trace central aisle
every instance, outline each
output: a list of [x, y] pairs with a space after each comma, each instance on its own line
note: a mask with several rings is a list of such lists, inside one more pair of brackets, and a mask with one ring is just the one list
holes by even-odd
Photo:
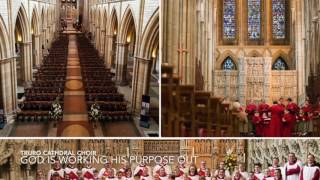
[[70, 35], [69, 36], [68, 55], [67, 74], [64, 93], [64, 108], [63, 121], [59, 125], [57, 133], [57, 136], [79, 137], [94, 136], [93, 129], [91, 125], [88, 121], [88, 115], [86, 102], [85, 97], [85, 92], [82, 79], [80, 63], [78, 55], [77, 43], [76, 39], [76, 35]]

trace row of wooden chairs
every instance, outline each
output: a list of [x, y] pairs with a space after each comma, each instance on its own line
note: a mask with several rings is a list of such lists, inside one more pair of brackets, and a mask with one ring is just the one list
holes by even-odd
[[99, 54], [95, 49], [85, 37], [78, 36], [77, 43], [78, 41], [78, 49], [83, 79], [86, 93], [86, 97], [89, 111], [91, 106], [95, 103], [99, 106], [102, 113], [102, 121], [131, 120], [131, 114], [127, 112], [127, 104], [124, 100], [124, 96], [118, 92], [118, 89], [112, 79], [115, 75], [109, 69], [104, 66], [103, 60], [99, 58]]
[[[63, 93], [65, 82], [66, 76], [66, 72], [68, 49], [68, 37], [62, 34], [52, 45], [52, 47], [50, 48], [48, 56], [44, 57], [43, 63], [34, 75], [35, 81], [33, 81], [31, 87], [25, 89], [25, 98], [23, 102], [19, 104], [21, 111], [17, 113], [17, 122], [48, 122], [49, 118], [49, 112], [51, 109], [52, 103], [58, 96], [63, 99]], [[63, 109], [63, 102], [62, 104], [61, 104]]]
[[223, 98], [212, 96], [212, 92], [196, 91], [194, 85], [180, 85], [178, 77], [174, 76], [173, 71], [173, 67], [163, 63], [162, 68], [161, 83], [161, 95], [162, 99], [161, 103], [162, 111], [162, 135], [172, 137], [201, 137], [205, 136], [209, 137], [234, 136], [240, 136], [239, 127], [239, 121], [238, 114], [232, 111], [230, 107], [230, 103], [224, 101]]

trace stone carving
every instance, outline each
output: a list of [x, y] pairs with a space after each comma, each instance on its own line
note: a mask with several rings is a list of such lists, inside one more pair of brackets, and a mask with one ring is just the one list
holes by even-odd
[[239, 71], [231, 71], [215, 70], [214, 73], [213, 89], [214, 95], [224, 97], [229, 97], [229, 100], [233, 101], [235, 100], [239, 100], [241, 104], [245, 104], [252, 99], [259, 102], [262, 98], [271, 104], [271, 100], [276, 100], [282, 97], [290, 97], [293, 99], [297, 99], [297, 86], [296, 75], [298, 73], [294, 70], [286, 71], [271, 71], [271, 64], [272, 58], [268, 56], [264, 57], [240, 57], [238, 67]]
[[319, 162], [320, 154], [318, 148], [320, 144], [320, 140], [249, 140], [248, 153], [248, 161], [249, 163], [248, 168], [251, 169], [253, 168], [253, 163], [258, 162], [262, 163], [265, 169], [267, 165], [272, 163], [272, 157], [278, 157], [283, 165], [287, 160], [288, 152], [294, 152], [300, 161], [305, 162], [308, 154], [313, 154]]

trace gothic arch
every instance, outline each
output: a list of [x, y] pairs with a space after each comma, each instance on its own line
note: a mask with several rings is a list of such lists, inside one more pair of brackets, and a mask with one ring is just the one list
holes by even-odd
[[106, 26], [109, 18], [108, 15], [107, 9], [103, 9], [103, 13], [102, 16], [103, 14], [101, 21], [101, 28], [105, 30], [107, 29]]
[[280, 56], [277, 58], [276, 58], [272, 64], [272, 70], [280, 70], [280, 69], [275, 68], [277, 62], [279, 64], [283, 67], [281, 70], [289, 70], [290, 69], [286, 61]]
[[142, 35], [141, 47], [140, 56], [145, 58], [149, 60], [153, 50], [154, 45], [155, 46], [159, 46], [158, 47], [160, 46], [155, 44], [155, 43], [159, 44], [159, 11], [157, 8], [157, 10], [150, 19], [146, 26], [146, 27]]
[[238, 69], [238, 61], [237, 57], [232, 51], [228, 50], [224, 52], [223, 52], [217, 60], [215, 65], [215, 69], [217, 70], [221, 70], [222, 63], [224, 62], [227, 57], [230, 57], [232, 59]]
[[0, 59], [8, 58], [10, 54], [9, 42], [7, 30], [2, 17], [0, 14]]
[[[119, 23], [117, 13], [115, 8], [113, 8], [111, 12], [111, 16], [109, 17], [112, 19], [110, 19], [108, 27], [109, 27], [108, 32], [111, 34], [117, 35], [119, 30]], [[116, 29], [116, 33], [115, 31]]]
[[138, 31], [136, 31], [137, 29], [136, 22], [133, 15], [132, 11], [130, 7], [127, 7], [127, 8], [122, 18], [120, 28], [119, 34], [119, 38], [118, 38], [120, 42], [124, 42], [123, 43], [127, 41], [127, 35], [131, 24], [132, 22], [135, 30], [136, 33]]
[[253, 50], [249, 52], [247, 56], [250, 57], [263, 57], [263, 55], [259, 52], [257, 50]]
[[21, 7], [20, 7], [15, 21], [14, 21], [16, 26], [17, 21], [18, 22], [19, 22], [21, 26], [21, 30], [22, 42], [28, 42], [30, 39], [30, 29], [29, 25], [30, 25], [27, 14], [23, 5], [21, 3]]
[[[221, 68], [221, 70], [235, 70], [239, 69], [237, 67], [237, 65], [232, 57], [228, 56], [222, 61], [222, 62], [220, 66]], [[226, 66], [227, 68], [224, 67]]]
[[32, 12], [31, 21], [31, 29], [33, 32], [31, 33], [38, 34], [36, 35], [40, 34], [39, 18], [39, 16], [36, 8], [35, 6]]
[[95, 26], [98, 27], [99, 27], [100, 23], [99, 25], [101, 15], [99, 14], [101, 14], [100, 11], [101, 11], [100, 8], [98, 8], [96, 9], [95, 20]]
[[291, 59], [287, 53], [286, 53], [282, 50], [278, 50], [277, 52], [272, 55], [272, 65], [274, 64], [276, 60], [280, 57], [285, 61], [288, 66], [289, 69], [293, 69], [292, 64], [292, 60], [289, 59]]

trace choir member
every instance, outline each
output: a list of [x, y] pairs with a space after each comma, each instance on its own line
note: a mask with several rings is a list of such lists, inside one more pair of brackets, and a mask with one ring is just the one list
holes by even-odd
[[200, 168], [198, 170], [198, 175], [201, 177], [205, 177], [205, 172], [207, 168], [206, 165], [206, 161], [201, 161], [200, 166]]
[[279, 105], [277, 101], [274, 101], [273, 105], [270, 107], [271, 115], [271, 119], [269, 128], [268, 133], [269, 131], [268, 136], [271, 137], [281, 137], [282, 123], [282, 118], [284, 111], [285, 108], [280, 104]]
[[250, 100], [249, 104], [246, 106], [246, 110], [245, 111], [247, 114], [249, 122], [249, 131], [251, 132], [255, 132], [255, 126], [253, 126], [252, 121], [252, 119], [256, 110], [257, 110], [257, 106], [255, 104], [253, 100]]
[[166, 169], [163, 167], [161, 167], [157, 172], [157, 174], [159, 178], [159, 180], [168, 180], [169, 178], [169, 174], [167, 174]]
[[264, 177], [263, 180], [274, 180], [274, 178], [271, 174], [270, 169], [265, 169]]
[[249, 179], [249, 174], [245, 169], [245, 164], [244, 163], [240, 163], [239, 166], [238, 170], [241, 175], [245, 180]]
[[219, 169], [224, 169], [225, 171], [225, 175], [228, 177], [232, 176], [231, 175], [230, 171], [225, 168], [225, 164], [224, 161], [221, 161], [219, 164], [219, 165], [218, 169], [214, 172], [214, 176], [217, 176], [218, 174]]
[[161, 160], [161, 162], [154, 167], [153, 171], [153, 175], [158, 174], [159, 174], [159, 172], [160, 168], [164, 168], [166, 173], [167, 174], [171, 174], [171, 169], [167, 164], [165, 161], [166, 160]]
[[95, 180], [98, 176], [98, 171], [94, 168], [93, 168], [89, 162], [86, 162], [85, 166], [86, 167], [82, 168], [81, 172], [82, 170], [82, 176], [84, 180]]
[[296, 115], [291, 114], [287, 109], [284, 111], [284, 115], [282, 119], [282, 124], [283, 122], [282, 126], [283, 130], [282, 128], [282, 137], [292, 137], [292, 133], [294, 130], [296, 122]]
[[152, 180], [151, 174], [150, 173], [150, 169], [148, 167], [144, 167], [141, 174], [140, 179], [143, 180]]
[[225, 174], [225, 169], [219, 169], [218, 171], [218, 175], [213, 178], [216, 180], [228, 180], [231, 178], [229, 177]]
[[123, 177], [123, 172], [122, 171], [118, 171], [116, 175], [117, 176], [108, 180], [126, 180], [124, 176]]
[[150, 170], [149, 166], [148, 168], [147, 165], [143, 162], [141, 162], [135, 169], [133, 173], [135, 177], [137, 175], [141, 176], [144, 169], [147, 168]]
[[113, 168], [112, 167], [111, 162], [107, 161], [104, 166], [105, 167], [101, 169], [99, 173], [99, 178], [111, 178], [115, 176], [116, 172], [117, 171]]
[[292, 102], [292, 100], [293, 99], [289, 98], [287, 100], [288, 103], [286, 108], [291, 114], [296, 115], [299, 113], [299, 107], [296, 103]]
[[261, 117], [263, 114], [263, 113], [267, 114], [269, 110], [270, 107], [269, 106], [265, 101], [266, 100], [262, 99], [261, 102], [258, 107], [258, 111], [259, 111]]
[[255, 135], [259, 137], [263, 136], [264, 134], [263, 132], [264, 124], [263, 124], [264, 122], [258, 111], [257, 110], [254, 114], [254, 116], [252, 118], [252, 122], [255, 127]]
[[193, 164], [191, 165], [190, 165], [188, 174], [188, 178], [191, 180], [199, 180], [200, 176], [198, 174], [196, 166]]
[[45, 180], [45, 175], [44, 175], [42, 170], [38, 170], [37, 173], [37, 180]]
[[184, 179], [183, 176], [184, 178], [184, 173], [185, 173], [184, 169], [181, 168], [180, 165], [176, 165], [178, 166], [175, 166], [173, 173], [174, 177], [175, 175], [176, 180], [183, 180]]
[[68, 175], [70, 180], [77, 180], [79, 179], [78, 172], [78, 168], [75, 167], [75, 161], [70, 161], [72, 162], [69, 162], [67, 167], [65, 169], [65, 174]]
[[209, 168], [208, 167], [205, 171], [205, 177], [204, 175], [205, 180], [211, 180], [212, 178], [211, 177], [211, 173]]
[[274, 180], [283, 180], [282, 172], [281, 169], [276, 169], [275, 172]]
[[299, 180], [300, 170], [301, 172], [301, 167], [300, 162], [298, 162], [296, 157], [294, 153], [289, 153], [288, 157], [288, 161], [285, 165], [284, 168], [285, 176], [286, 180]]
[[182, 171], [184, 173], [185, 173], [189, 170], [188, 169], [185, 164], [185, 160], [182, 158], [178, 160], [178, 162], [179, 166], [178, 166], [181, 172]]
[[278, 157], [274, 157], [272, 162], [272, 166], [269, 167], [270, 172], [273, 177], [275, 176], [275, 173], [277, 169], [278, 169], [282, 170], [281, 169], [279, 161], [279, 158]]
[[260, 168], [262, 168], [260, 163], [256, 163], [254, 167], [254, 172], [253, 179], [256, 180], [263, 180], [264, 176], [264, 175], [261, 171], [262, 169]]
[[232, 180], [247, 180], [247, 178], [243, 177], [239, 170], [237, 170], [234, 172], [234, 176], [233, 174]]
[[300, 180], [319, 180], [320, 178], [320, 170], [318, 166], [316, 166], [315, 158], [314, 155], [309, 154], [308, 156], [307, 163], [302, 169], [300, 177]]
[[49, 172], [48, 175], [48, 180], [55, 180], [59, 178], [62, 180], [64, 179], [64, 173], [65, 173], [63, 168], [62, 168], [59, 160], [55, 160], [53, 167]]

